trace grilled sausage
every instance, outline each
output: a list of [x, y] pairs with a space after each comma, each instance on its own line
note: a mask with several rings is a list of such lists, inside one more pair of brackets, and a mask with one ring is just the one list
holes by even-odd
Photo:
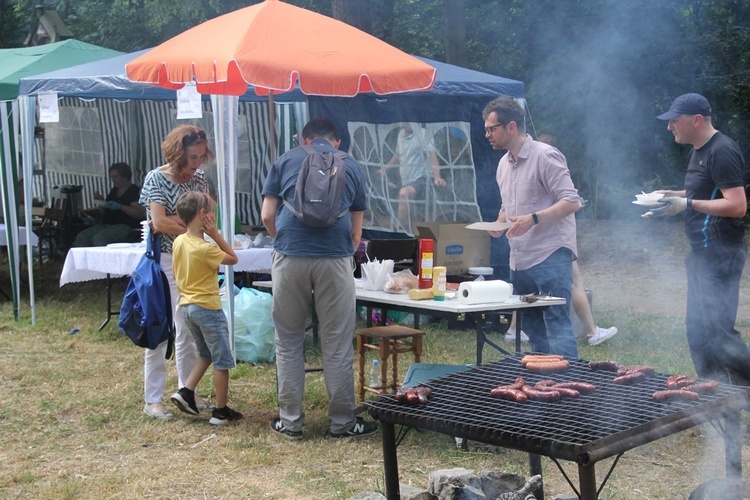
[[542, 389], [532, 387], [527, 385], [522, 388], [522, 391], [530, 398], [534, 400], [543, 401], [555, 401], [561, 399], [561, 393], [558, 391], [544, 388]]
[[579, 397], [581, 393], [577, 390], [570, 388], [562, 387], [558, 386], [554, 386], [551, 388], [560, 393], [560, 395], [566, 397], [575, 398]]
[[520, 403], [527, 403], [528, 397], [523, 391], [516, 389], [508, 389], [500, 387], [494, 389], [489, 393], [493, 397], [514, 401]]
[[697, 382], [697, 378], [692, 376], [676, 374], [669, 377], [666, 382], [667, 389], [678, 389], [685, 386], [693, 384]]
[[555, 354], [530, 354], [524, 356], [521, 360], [521, 364], [524, 366], [531, 362], [537, 362], [558, 361], [563, 360], [563, 356]]
[[652, 395], [652, 399], [656, 401], [663, 401], [673, 399], [677, 399], [690, 400], [694, 401], [699, 399], [699, 395], [695, 392], [690, 391], [682, 389], [669, 389], [667, 390], [657, 391]]
[[426, 386], [418, 386], [414, 388], [417, 393], [425, 396], [426, 397], [430, 397], [432, 392], [431, 388], [430, 388]]
[[613, 379], [613, 383], [621, 385], [633, 385], [646, 379], [646, 375], [642, 372], [633, 372], [617, 377]]
[[711, 380], [707, 380], [709, 381], [699, 382], [682, 387], [683, 390], [690, 391], [698, 393], [711, 392], [715, 391], [718, 388], [719, 384], [717, 381]]
[[540, 362], [531, 362], [527, 363], [525, 367], [530, 371], [537, 373], [547, 374], [548, 373], [555, 373], [567, 370], [571, 364], [566, 360], [556, 360], [558, 361]]
[[395, 399], [398, 401], [406, 401], [406, 397], [408, 392], [408, 388], [404, 388], [402, 387], [397, 391], [395, 395]]
[[652, 366], [644, 365], [637, 365], [633, 366], [624, 366], [617, 370], [616, 375], [620, 376], [631, 373], [638, 372], [642, 372], [646, 377], [650, 377], [654, 375], [655, 370]]
[[534, 387], [538, 388], [549, 387], [553, 386], [557, 384], [554, 380], [549, 379], [545, 379], [540, 381], [536, 383]]
[[556, 388], [566, 388], [573, 389], [583, 394], [587, 394], [592, 392], [596, 390], [596, 386], [590, 383], [584, 382], [580, 382], [573, 381], [569, 382], [564, 382], [556, 384], [552, 387]]
[[625, 366], [621, 363], [617, 361], [607, 360], [602, 360], [600, 361], [590, 361], [589, 366], [592, 370], [609, 371], [616, 372], [621, 368]]

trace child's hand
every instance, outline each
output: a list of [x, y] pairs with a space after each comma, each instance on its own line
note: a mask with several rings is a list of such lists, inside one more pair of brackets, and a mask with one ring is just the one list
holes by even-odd
[[202, 210], [200, 214], [203, 232], [215, 239], [213, 235], [218, 234], [218, 229], [215, 220], [215, 216], [213, 212], [209, 212]]

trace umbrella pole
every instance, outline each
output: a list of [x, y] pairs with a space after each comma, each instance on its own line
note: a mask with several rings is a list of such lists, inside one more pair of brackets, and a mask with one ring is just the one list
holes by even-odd
[[275, 131], [275, 107], [274, 102], [273, 91], [269, 91], [269, 118], [270, 152], [270, 156], [271, 164], [275, 163], [277, 152], [276, 148]]

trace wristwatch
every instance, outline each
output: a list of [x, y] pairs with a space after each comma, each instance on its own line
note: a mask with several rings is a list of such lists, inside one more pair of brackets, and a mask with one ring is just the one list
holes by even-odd
[[536, 213], [536, 212], [532, 212], [531, 215], [535, 226], [536, 225], [540, 222], [539, 221], [538, 217]]
[[689, 198], [686, 198], [686, 208], [690, 210], [694, 209], [693, 208], [693, 199]]

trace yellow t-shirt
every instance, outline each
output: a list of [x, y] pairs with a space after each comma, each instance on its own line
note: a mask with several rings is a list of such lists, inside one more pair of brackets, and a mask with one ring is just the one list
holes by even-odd
[[179, 305], [195, 304], [209, 310], [218, 310], [222, 308], [219, 293], [219, 286], [217, 276], [219, 266], [224, 259], [226, 254], [216, 246], [202, 239], [185, 234], [181, 234], [175, 239], [173, 245], [173, 271], [177, 289], [180, 295]]

